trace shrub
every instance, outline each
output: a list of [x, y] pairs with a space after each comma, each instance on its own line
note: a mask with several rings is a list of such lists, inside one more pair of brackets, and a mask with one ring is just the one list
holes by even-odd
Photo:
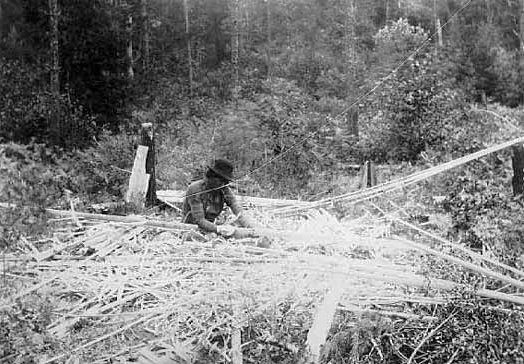
[[64, 182], [68, 189], [75, 193], [87, 196], [92, 200], [104, 200], [118, 198], [122, 198], [125, 193], [133, 164], [138, 143], [136, 134], [132, 135], [124, 131], [116, 134], [104, 131], [97, 140], [95, 145], [81, 151], [71, 153], [63, 160], [63, 168], [67, 170], [67, 178]]
[[[340, 322], [335, 333], [325, 347], [325, 361], [335, 364], [348, 362], [369, 363], [403, 363], [412, 355], [423, 339], [427, 339], [415, 354], [413, 362], [424, 360], [435, 363], [449, 362], [452, 356], [457, 363], [524, 363], [524, 342], [521, 333], [524, 328], [524, 315], [520, 312], [501, 311], [485, 306], [483, 302], [471, 298], [466, 292], [462, 298], [437, 307], [433, 309], [422, 306], [415, 308], [422, 314], [427, 314], [432, 310], [437, 319], [428, 325], [415, 324], [411, 321], [404, 322], [373, 317], [361, 319], [357, 325], [348, 326], [344, 317]], [[431, 329], [436, 329], [434, 336], [427, 337]], [[354, 348], [355, 340], [359, 348]], [[442, 325], [438, 330], [438, 325]]]
[[[201, 176], [206, 163], [217, 157], [230, 158], [237, 168], [237, 176], [246, 178], [242, 180], [242, 188], [254, 191], [262, 188], [273, 194], [276, 190], [285, 195], [295, 196], [306, 191], [311, 177], [328, 166], [334, 165], [337, 157], [341, 154], [342, 139], [333, 140], [324, 137], [324, 131], [331, 133], [337, 126], [335, 121], [327, 118], [315, 110], [315, 105], [311, 98], [303, 93], [294, 83], [276, 78], [264, 83], [263, 92], [254, 95], [253, 101], [242, 99], [229, 103], [219, 108], [210, 105], [206, 118], [211, 121], [194, 123], [190, 120], [181, 120], [178, 124], [186, 127], [171, 128], [166, 126], [159, 131], [159, 163], [158, 167], [160, 180], [171, 182], [171, 186], [183, 187], [193, 179]], [[333, 149], [334, 144], [341, 147]]]
[[367, 102], [366, 110], [362, 115], [363, 137], [359, 144], [360, 149], [365, 158], [381, 161], [391, 160], [396, 161], [412, 161], [417, 159], [420, 153], [429, 148], [445, 148], [450, 138], [462, 127], [467, 127], [469, 120], [465, 111], [466, 107], [462, 95], [451, 87], [439, 71], [439, 63], [429, 58], [422, 58], [408, 63], [405, 68], [392, 74], [375, 93], [370, 96]]
[[12, 204], [8, 209], [0, 208], [0, 219], [2, 223], [0, 227], [0, 247], [4, 247], [16, 242], [20, 234], [33, 235], [43, 233], [47, 224], [45, 212], [45, 208], [56, 202], [62, 195], [59, 180], [63, 173], [53, 162], [57, 159], [56, 153], [40, 144], [34, 144], [27, 146], [21, 146], [14, 144], [0, 145], [0, 173], [3, 177], [0, 181], [0, 202]]
[[47, 332], [47, 327], [51, 322], [51, 317], [53, 305], [48, 298], [34, 294], [17, 300], [16, 305], [8, 310], [0, 312], [0, 357], [5, 364], [14, 364], [21, 363], [30, 364], [39, 362], [45, 354], [49, 354], [54, 348], [58, 347], [58, 343]]
[[89, 138], [96, 132], [94, 119], [86, 116], [81, 107], [71, 100], [68, 95], [60, 95], [57, 99], [47, 91], [47, 85], [43, 80], [45, 74], [36, 67], [17, 61], [9, 61], [0, 58], [0, 104], [0, 142], [14, 141], [27, 144], [33, 140], [37, 142], [57, 145], [71, 149], [87, 145]]

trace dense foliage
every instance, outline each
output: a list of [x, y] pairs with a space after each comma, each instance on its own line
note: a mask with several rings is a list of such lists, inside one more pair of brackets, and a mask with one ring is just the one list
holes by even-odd
[[[465, 363], [520, 363], [524, 361], [524, 343], [519, 332], [524, 324], [524, 316], [517, 312], [505, 312], [487, 307], [477, 300], [467, 298], [467, 294], [464, 298], [435, 308], [433, 312], [437, 320], [423, 325], [391, 319], [380, 318], [373, 315], [362, 319], [357, 327], [348, 327], [344, 317], [342, 317], [330, 341], [326, 347], [324, 363], [344, 363], [350, 361], [361, 363], [404, 363], [413, 355], [413, 363], [422, 360], [438, 363], [452, 362]], [[420, 314], [428, 314], [422, 310]]]
[[[449, 133], [464, 125], [463, 102], [487, 99], [515, 107], [522, 99], [522, 62], [519, 53], [518, 2], [473, 2], [464, 7], [461, 1], [402, 0], [397, 2], [346, 0], [241, 1], [237, 2], [201, 1], [58, 1], [58, 41], [60, 96], [50, 93], [52, 21], [54, 15], [43, 0], [5, 1], [0, 14], [1, 89], [0, 140], [26, 142], [31, 139], [68, 148], [84, 147], [102, 130], [135, 130], [142, 114], [155, 123], [161, 139], [170, 145], [207, 144], [205, 148], [199, 147], [189, 159], [204, 163], [204, 158], [214, 153], [225, 153], [244, 170], [251, 170], [275, 157], [283, 162], [279, 167], [293, 165], [302, 180], [334, 163], [371, 158], [377, 160], [414, 160], [425, 148], [441, 145]], [[355, 146], [354, 130], [345, 119], [349, 105], [360, 109], [361, 143]], [[320, 145], [327, 133], [340, 143], [328, 152]], [[442, 47], [436, 47], [435, 18], [442, 24]], [[302, 152], [315, 149], [314, 154], [304, 157]], [[247, 148], [246, 137], [256, 143]], [[223, 133], [214, 138], [213, 129]], [[203, 142], [204, 134], [214, 139]], [[238, 63], [233, 59], [238, 52]]]

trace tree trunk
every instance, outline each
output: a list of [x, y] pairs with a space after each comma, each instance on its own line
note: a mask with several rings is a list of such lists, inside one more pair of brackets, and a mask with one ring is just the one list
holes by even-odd
[[270, 79], [272, 75], [271, 54], [271, 11], [270, 0], [266, 0], [266, 17], [267, 29], [266, 27], [267, 35], [266, 33], [267, 39], [266, 57], [267, 67], [267, 78]]
[[359, 139], [359, 122], [358, 124], [359, 114], [358, 105], [355, 105], [349, 109], [346, 114], [346, 118], [348, 126], [349, 131], [350, 133], [355, 139], [357, 142]]
[[[346, 48], [347, 55], [346, 60], [347, 67], [346, 71], [347, 75], [346, 89], [346, 97], [348, 105], [353, 105], [355, 92], [351, 89], [356, 88], [357, 77], [355, 36], [355, 25], [356, 21], [355, 10], [355, 0], [346, 0]], [[358, 123], [358, 105], [355, 105], [349, 109], [346, 114], [346, 119], [350, 133], [358, 140], [359, 136]]]
[[132, 16], [129, 16], [128, 21], [128, 40], [127, 51], [128, 65], [128, 69], [127, 71], [129, 79], [133, 80], [134, 76], [134, 69], [133, 48], [133, 30], [132, 32], [133, 24], [133, 20]]
[[[520, 65], [521, 79], [523, 79], [524, 77], [524, 0], [521, 0], [520, 5], [520, 21], [519, 25], [520, 27]], [[524, 103], [524, 91], [522, 94], [522, 99], [521, 101], [523, 105]]]
[[141, 0], [141, 4], [142, 38], [142, 71], [144, 76], [147, 76], [149, 68], [150, 50], [149, 21], [147, 7], [147, 0]]
[[193, 76], [192, 61], [192, 57], [191, 40], [189, 30], [189, 12], [187, 0], [184, 0], [185, 27], [187, 46], [188, 66], [189, 88], [189, 97], [191, 102], [193, 98]]
[[516, 196], [524, 193], [524, 146], [520, 144], [512, 147], [513, 153], [512, 159], [513, 173], [512, 183], [514, 196]]
[[239, 38], [239, 0], [233, 0], [232, 8], [233, 28], [232, 47], [231, 58], [232, 56], [233, 76], [233, 87], [232, 98], [237, 101], [239, 94]]
[[60, 71], [59, 60], [59, 32], [58, 28], [59, 12], [58, 0], [49, 0], [48, 3], [49, 8], [50, 34], [51, 63], [50, 76], [50, 89], [53, 100], [53, 105], [52, 106], [53, 110], [51, 120], [49, 121], [51, 124], [49, 128], [51, 138], [54, 144], [59, 145], [63, 145], [62, 136], [62, 129], [60, 113], [60, 79], [59, 75]]
[[386, 2], [385, 7], [386, 5], [385, 12], [385, 24], [388, 25], [390, 18], [390, 5], [389, 0], [386, 0]]
[[437, 43], [439, 48], [442, 48], [443, 46], [443, 39], [441, 23], [439, 18], [436, 19], [437, 35]]
[[3, 23], [3, 11], [2, 13], [3, 7], [2, 9], [3, 3], [2, 5], [3, 0], [0, 0], [0, 42], [2, 41], [3, 35], [2, 29]]
[[156, 184], [155, 161], [155, 153], [154, 132], [153, 123], [143, 123], [141, 126], [141, 145], [148, 147], [148, 151], [146, 159], [145, 173], [150, 175], [148, 188], [146, 195], [145, 206], [148, 207], [154, 206], [157, 200], [156, 191]]
[[486, 18], [488, 26], [493, 24], [493, 13], [491, 3], [492, 0], [486, 0]]
[[59, 74], [60, 70], [59, 65], [59, 42], [58, 23], [59, 11], [58, 4], [58, 0], [49, 0], [50, 31], [51, 64], [50, 85], [52, 94], [56, 97], [58, 97], [60, 93], [60, 85]]
[[248, 48], [251, 43], [251, 37], [250, 22], [249, 3], [244, 3], [244, 7], [243, 8], [244, 12], [243, 23], [243, 33], [244, 37], [243, 46], [244, 48], [241, 49], [248, 49]]
[[439, 41], [438, 37], [439, 31], [440, 26], [437, 11], [437, 0], [433, 0], [433, 18], [435, 31], [435, 35], [437, 35], [437, 37], [435, 39], [435, 50], [438, 51], [439, 45]]

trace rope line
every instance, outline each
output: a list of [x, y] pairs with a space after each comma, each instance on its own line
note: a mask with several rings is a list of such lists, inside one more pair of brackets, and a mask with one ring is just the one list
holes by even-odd
[[[389, 74], [367, 92], [360, 96], [345, 109], [334, 117], [336, 119], [343, 115], [362, 100], [373, 93], [386, 82], [389, 78], [400, 70], [405, 64], [422, 50], [434, 37], [434, 36], [446, 26], [473, 1], [471, 0], [467, 0], [465, 4], [451, 15], [449, 19], [430, 35], [420, 46], [401, 62], [398, 66], [388, 73]], [[290, 146], [290, 147], [268, 161], [244, 175], [244, 178], [265, 167], [297, 147], [299, 145], [312, 138], [318, 132], [311, 132], [308, 136]]]
[[[445, 22], [436, 30], [416, 49], [390, 72], [379, 82], [367, 92], [360, 96], [341, 112], [334, 117], [336, 119], [344, 114], [356, 105], [363, 99], [367, 97], [373, 93], [387, 81], [393, 75], [401, 69], [405, 64], [422, 50], [434, 37], [438, 33], [446, 26], [467, 7], [468, 7], [473, 0], [467, 0], [462, 6], [451, 15], [449, 19]], [[315, 136], [319, 132], [310, 132], [309, 135], [296, 142], [279, 154], [271, 158], [260, 166], [248, 172], [240, 178], [235, 179], [235, 181], [239, 181], [245, 178], [259, 170], [264, 168], [275, 161], [281, 158], [297, 147]], [[209, 192], [215, 191], [230, 185], [229, 183], [218, 187], [197, 192], [191, 194], [184, 197], [189, 197]]]
[[495, 145], [476, 152], [433, 167], [428, 168], [420, 172], [416, 172], [407, 176], [375, 186], [361, 190], [327, 198], [314, 202], [307, 203], [303, 206], [296, 206], [280, 208], [274, 210], [274, 214], [291, 214], [306, 210], [323, 206], [336, 202], [345, 201], [353, 203], [361, 202], [391, 191], [405, 187], [419, 182], [430, 177], [459, 166], [510, 146], [520, 143], [524, 143], [524, 137], [520, 137], [506, 142]]

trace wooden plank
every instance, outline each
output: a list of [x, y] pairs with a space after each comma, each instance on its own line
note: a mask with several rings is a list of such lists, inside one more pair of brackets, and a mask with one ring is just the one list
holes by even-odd
[[[147, 227], [171, 229], [184, 230], [199, 230], [197, 225], [174, 222], [168, 222], [156, 219], [148, 219], [139, 215], [127, 216], [113, 215], [99, 214], [76, 212], [76, 216], [79, 218], [94, 220], [114, 222], [128, 224], [133, 224], [142, 225]], [[45, 209], [50, 214], [59, 217], [70, 217], [71, 212], [67, 210]]]
[[326, 296], [315, 314], [312, 326], [308, 332], [306, 344], [306, 363], [319, 363], [321, 347], [325, 342], [334, 319], [339, 302], [345, 290], [344, 281], [338, 277], [331, 282], [331, 289]]
[[439, 251], [426, 246], [425, 245], [404, 239], [398, 239], [413, 248], [438, 257], [461, 266], [469, 270], [474, 272], [500, 281], [511, 285], [519, 289], [524, 289], [524, 282], [503, 274], [467, 261], [461, 259]]
[[241, 336], [240, 313], [240, 309], [237, 304], [233, 304], [233, 321], [231, 337], [231, 354], [232, 364], [243, 364], [243, 359], [241, 347]]
[[145, 204], [145, 200], [149, 184], [150, 175], [146, 174], [146, 162], [148, 151], [148, 147], [140, 145], [138, 147], [132, 171], [131, 177], [130, 177], [128, 190], [125, 197], [125, 201], [129, 203], [134, 203], [139, 208], [143, 208]]
[[41, 360], [40, 364], [48, 364], [59, 360], [70, 354], [87, 348], [118, 334], [127, 330], [145, 321], [152, 319], [157, 314], [150, 314], [139, 319], [127, 325], [109, 333], [101, 336], [80, 346], [75, 348], [71, 350], [67, 353], [60, 354], [52, 358], [48, 359]]
[[[280, 199], [275, 199], [240, 195], [236, 195], [237, 199], [243, 206], [248, 206], [252, 205], [258, 207], [274, 208], [278, 207], [293, 206], [305, 206], [310, 203], [307, 201], [296, 200]], [[180, 204], [183, 202], [185, 191], [175, 190], [158, 190], [157, 195], [158, 199], [164, 202], [171, 204]]]

